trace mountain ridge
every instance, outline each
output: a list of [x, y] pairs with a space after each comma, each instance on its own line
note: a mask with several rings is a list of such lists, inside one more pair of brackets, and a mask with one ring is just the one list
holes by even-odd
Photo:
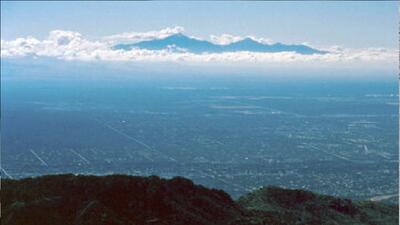
[[369, 202], [354, 202], [350, 200], [317, 194], [302, 190], [291, 190], [274, 187], [265, 187], [243, 196], [235, 201], [223, 190], [211, 189], [195, 184], [190, 180], [180, 177], [165, 179], [154, 176], [146, 177], [140, 177], [124, 175], [90, 176], [66, 174], [62, 175], [52, 175], [18, 180], [2, 179], [2, 213], [1, 222], [5, 225], [149, 225], [262, 225], [266, 224], [279, 225], [305, 224], [380, 225], [398, 224], [398, 206]]
[[179, 51], [185, 51], [199, 54], [202, 53], [212, 53], [235, 52], [243, 51], [256, 52], [267, 52], [271, 53], [282, 52], [293, 52], [306, 55], [315, 54], [324, 54], [329, 52], [313, 48], [306, 45], [296, 44], [285, 44], [281, 43], [267, 44], [259, 42], [249, 37], [244, 38], [244, 39], [227, 44], [217, 44], [204, 40], [189, 37], [181, 33], [177, 33], [166, 37], [165, 38], [148, 40], [130, 44], [118, 44], [113, 46], [114, 49], [127, 50], [131, 50], [136, 48], [140, 49], [155, 50], [163, 50], [167, 49]]

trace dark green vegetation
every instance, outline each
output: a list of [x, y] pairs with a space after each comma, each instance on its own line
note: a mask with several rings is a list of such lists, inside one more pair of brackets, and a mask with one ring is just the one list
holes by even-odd
[[178, 177], [170, 180], [162, 179], [154, 176], [148, 177], [138, 177], [118, 175], [100, 177], [92, 176], [54, 175], [35, 178], [30, 178], [19, 180], [2, 180], [1, 198], [2, 204], [2, 225], [123, 225], [161, 224], [166, 225], [225, 225], [298, 224], [377, 224], [398, 224], [398, 206], [367, 202], [353, 202], [349, 200], [315, 194], [311, 192], [299, 190], [289, 190], [273, 187], [264, 188], [242, 197], [236, 202], [231, 199], [229, 195], [220, 190], [210, 189], [194, 184], [190, 180]]
[[314, 224], [338, 224], [345, 225], [372, 224], [376, 225], [381, 224], [398, 224], [398, 206], [380, 203], [355, 201], [324, 195], [319, 195], [308, 191], [300, 190], [291, 190], [274, 187], [267, 187], [241, 197], [238, 201], [239, 205], [249, 211], [250, 211], [251, 219], [255, 224], [305, 224], [309, 225]]

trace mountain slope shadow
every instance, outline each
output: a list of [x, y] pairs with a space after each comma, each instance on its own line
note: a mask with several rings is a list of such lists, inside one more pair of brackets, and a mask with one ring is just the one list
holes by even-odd
[[254, 225], [271, 224], [275, 225], [284, 224], [353, 224], [398, 224], [398, 206], [367, 202], [354, 202], [350, 200], [315, 194], [311, 192], [300, 190], [290, 190], [274, 187], [266, 187], [241, 197], [237, 202], [233, 201], [228, 194], [220, 190], [206, 188], [187, 179], [179, 177], [168, 180], [154, 176], [148, 177], [138, 177], [122, 175], [115, 175], [99, 177], [95, 176], [78, 176], [67, 174], [65, 175], [54, 175], [18, 180], [2, 179], [1, 197], [2, 201], [2, 216], [1, 221], [3, 225], [144, 225], [148, 224], [161, 225]]

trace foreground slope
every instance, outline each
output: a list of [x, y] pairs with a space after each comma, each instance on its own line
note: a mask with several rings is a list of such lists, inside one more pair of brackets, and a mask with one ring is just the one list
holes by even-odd
[[310, 224], [397, 224], [398, 215], [397, 206], [366, 202], [352, 202], [348, 200], [315, 194], [310, 192], [299, 190], [289, 190], [273, 187], [264, 188], [242, 197], [236, 203], [225, 192], [193, 184], [192, 181], [179, 177], [168, 180], [155, 177], [139, 177], [116, 175], [100, 177], [92, 176], [54, 175], [18, 180], [2, 180], [1, 198], [2, 208], [1, 224], [6, 225], [138, 225], [146, 224], [179, 225], [217, 225]]
[[276, 187], [266, 187], [248, 194], [238, 200], [239, 205], [251, 212], [251, 217], [256, 224], [262, 224], [260, 221], [272, 224], [305, 224], [309, 225], [328, 224], [354, 225], [369, 224], [398, 224], [398, 206], [364, 201], [354, 202], [350, 200], [329, 196], [316, 194], [308, 191], [300, 190], [289, 190]]

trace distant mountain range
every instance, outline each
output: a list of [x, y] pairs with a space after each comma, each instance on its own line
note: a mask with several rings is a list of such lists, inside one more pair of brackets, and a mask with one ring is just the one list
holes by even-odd
[[224, 191], [206, 188], [187, 179], [178, 177], [168, 180], [154, 176], [148, 177], [137, 177], [122, 175], [115, 175], [102, 177], [90, 176], [78, 176], [70, 175], [56, 175], [18, 180], [2, 179], [1, 196], [1, 224], [6, 225], [177, 225], [323, 225], [398, 225], [398, 205], [388, 205], [381, 203], [355, 201], [318, 194], [302, 190], [289, 190], [276, 187], [266, 187], [246, 195], [234, 201]]
[[135, 48], [151, 50], [160, 50], [169, 49], [179, 51], [186, 51], [194, 53], [211, 53], [234, 52], [242, 51], [257, 52], [294, 52], [307, 55], [314, 54], [324, 54], [328, 52], [320, 50], [304, 45], [291, 45], [279, 43], [271, 44], [267, 44], [259, 42], [251, 38], [246, 38], [242, 40], [225, 45], [215, 44], [205, 40], [201, 40], [189, 37], [179, 33], [160, 39], [156, 39], [130, 44], [118, 44], [113, 47], [115, 49], [130, 50]]

